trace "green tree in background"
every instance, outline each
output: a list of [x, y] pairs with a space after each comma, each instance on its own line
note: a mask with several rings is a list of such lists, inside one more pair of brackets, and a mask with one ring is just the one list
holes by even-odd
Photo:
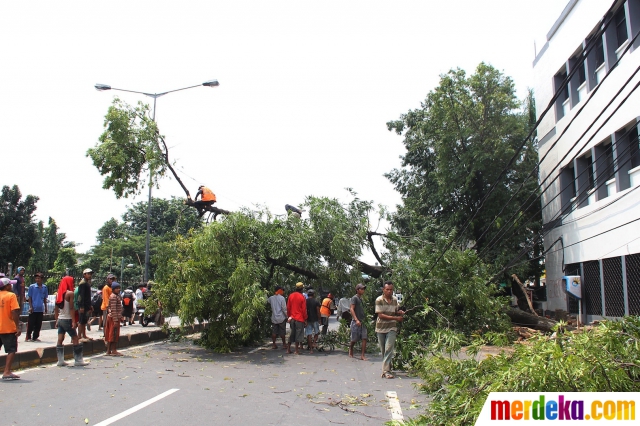
[[[491, 66], [481, 63], [472, 75], [467, 75], [463, 70], [455, 69], [441, 76], [440, 84], [428, 94], [421, 108], [407, 112], [399, 120], [388, 122], [388, 128], [404, 136], [406, 152], [402, 158], [402, 168], [391, 171], [387, 176], [404, 198], [393, 223], [403, 235], [421, 235], [434, 243], [437, 235], [453, 235], [461, 249], [474, 247], [484, 260], [498, 270], [510, 260], [528, 243], [538, 236], [541, 225], [539, 194], [536, 173], [527, 180], [529, 173], [536, 168], [538, 157], [533, 137], [526, 141], [525, 147], [489, 196], [490, 189], [526, 138], [532, 126], [531, 116], [535, 117], [534, 104], [530, 102], [520, 102], [516, 97], [513, 81]], [[527, 277], [539, 275], [542, 268], [539, 261], [511, 272], [523, 273]], [[535, 249], [529, 249], [528, 258], [535, 258]], [[425, 227], [431, 230], [430, 236], [421, 232]], [[530, 216], [535, 216], [534, 220], [524, 226]], [[524, 183], [524, 189], [516, 194], [517, 189]], [[518, 209], [522, 203], [526, 206], [523, 210]]]
[[4, 269], [10, 261], [14, 266], [27, 265], [33, 253], [32, 247], [37, 247], [38, 241], [38, 227], [34, 219], [34, 214], [38, 197], [28, 194], [23, 200], [18, 185], [12, 187], [3, 186], [0, 195], [0, 269]]
[[[34, 245], [34, 253], [27, 268], [31, 271], [47, 272], [54, 269], [54, 265], [59, 255], [60, 250], [64, 248], [75, 253], [75, 243], [71, 242], [65, 242], [66, 234], [58, 232], [59, 228], [54, 219], [50, 217], [46, 228], [41, 220], [38, 224], [38, 237], [39, 243]], [[70, 267], [75, 266], [75, 263], [68, 263], [65, 267]]]
[[[98, 244], [90, 249], [82, 262], [83, 267], [89, 267], [101, 275], [111, 272], [130, 280], [139, 280], [141, 272], [140, 260], [144, 261], [147, 209], [148, 203], [144, 201], [130, 205], [122, 216], [122, 223], [114, 218], [109, 219], [98, 231], [97, 236]], [[156, 267], [153, 261], [153, 256], [156, 252], [158, 245], [165, 241], [173, 240], [177, 235], [187, 235], [192, 230], [202, 229], [202, 223], [198, 218], [195, 210], [184, 205], [180, 199], [173, 197], [169, 199], [153, 198], [152, 203], [150, 230], [152, 261], [150, 271], [152, 278]], [[133, 264], [133, 268], [126, 268], [127, 264]], [[124, 261], [125, 269], [121, 269]]]

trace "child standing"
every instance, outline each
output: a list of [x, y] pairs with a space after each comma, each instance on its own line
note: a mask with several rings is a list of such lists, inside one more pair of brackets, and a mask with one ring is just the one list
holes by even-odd
[[112, 294], [109, 297], [107, 320], [106, 324], [104, 325], [105, 341], [107, 344], [107, 356], [123, 356], [121, 353], [117, 352], [117, 344], [119, 339], [120, 329], [120, 325], [123, 319], [122, 313], [123, 309], [122, 300], [120, 293], [121, 288], [120, 284], [114, 281], [111, 285]]

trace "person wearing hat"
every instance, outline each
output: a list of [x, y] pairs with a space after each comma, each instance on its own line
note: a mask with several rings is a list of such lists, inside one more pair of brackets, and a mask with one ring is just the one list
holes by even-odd
[[111, 288], [112, 292], [109, 298], [107, 321], [104, 326], [105, 340], [107, 344], [107, 350], [106, 355], [111, 356], [123, 356], [121, 353], [117, 352], [117, 345], [119, 338], [120, 330], [120, 326], [123, 319], [123, 308], [122, 299], [120, 295], [121, 286], [118, 282], [114, 281], [111, 284]]
[[356, 294], [351, 299], [350, 312], [351, 310], [352, 320], [350, 326], [351, 336], [350, 341], [349, 356], [353, 358], [353, 349], [356, 342], [362, 340], [361, 349], [361, 360], [367, 360], [365, 356], [367, 339], [367, 329], [365, 323], [365, 314], [362, 299], [362, 297], [366, 289], [366, 285], [359, 283], [356, 287]]
[[290, 324], [290, 338], [287, 347], [287, 354], [291, 353], [290, 347], [291, 343], [295, 342], [295, 354], [300, 354], [299, 350], [302, 346], [305, 335], [305, 330], [307, 323], [307, 315], [306, 300], [302, 293], [305, 285], [301, 282], [296, 283], [295, 291], [290, 294], [287, 303], [288, 321]]
[[25, 269], [22, 265], [17, 268], [17, 274], [14, 278], [17, 282], [12, 286], [14, 294], [16, 294], [18, 302], [21, 308], [24, 306], [25, 300], [25, 281], [24, 277], [25, 273]]
[[12, 280], [5, 277], [0, 278], [0, 346], [4, 346], [5, 353], [7, 354], [2, 378], [4, 380], [16, 380], [21, 378], [11, 372], [11, 366], [18, 347], [18, 338], [21, 334], [20, 319], [20, 307], [16, 296], [13, 292], [13, 287], [17, 284], [17, 280]]
[[[195, 197], [194, 205], [198, 211], [199, 217], [203, 217], [206, 207], [213, 205], [217, 200], [215, 194], [207, 187], [203, 185], [200, 185], [196, 194]], [[201, 197], [201, 200], [198, 200], [198, 197]]]
[[394, 284], [390, 281], [386, 281], [383, 285], [383, 294], [376, 299], [375, 304], [375, 313], [377, 314], [376, 327], [376, 332], [383, 359], [382, 370], [382, 378], [393, 379], [394, 377], [391, 371], [391, 364], [395, 351], [395, 345], [397, 333], [397, 323], [403, 321], [404, 311], [399, 309], [398, 301], [394, 295]]
[[91, 293], [91, 283], [93, 272], [90, 268], [83, 269], [83, 277], [78, 286], [78, 292], [76, 302], [78, 313], [78, 331], [79, 337], [82, 342], [93, 340], [88, 337], [86, 333], [86, 329], [88, 321], [91, 315], [92, 308], [91, 301], [92, 296]]
[[29, 286], [27, 294], [27, 300], [29, 311], [27, 330], [25, 341], [34, 340], [32, 341], [40, 342], [39, 337], [44, 315], [47, 311], [48, 291], [47, 286], [43, 285], [43, 275], [41, 272], [37, 272], [34, 276], [35, 282]]
[[283, 295], [284, 293], [283, 289], [280, 285], [275, 288], [275, 294], [268, 298], [268, 302], [271, 307], [272, 337], [272, 348], [277, 350], [277, 343], [276, 345], [277, 336], [280, 336], [283, 344], [282, 349], [286, 349], [286, 340], [287, 307], [285, 299]]
[[331, 315], [332, 309], [335, 309], [334, 300], [334, 296], [330, 293], [324, 298], [321, 304], [320, 310], [322, 325], [322, 334], [325, 335], [327, 334], [329, 319]]

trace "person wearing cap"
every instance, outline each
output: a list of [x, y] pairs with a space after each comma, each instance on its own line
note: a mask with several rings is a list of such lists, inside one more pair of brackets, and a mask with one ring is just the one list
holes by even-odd
[[356, 287], [356, 294], [351, 299], [350, 312], [351, 310], [352, 320], [350, 326], [351, 336], [350, 341], [349, 356], [353, 358], [353, 349], [356, 342], [362, 340], [361, 349], [361, 360], [367, 360], [365, 356], [367, 339], [367, 329], [365, 323], [365, 314], [362, 299], [362, 297], [366, 289], [366, 285], [359, 283]]
[[[203, 185], [200, 185], [196, 194], [195, 197], [194, 205], [198, 211], [199, 217], [203, 216], [206, 208], [214, 204], [217, 200], [215, 194], [207, 187]], [[198, 200], [198, 197], [201, 197], [201, 200]]]
[[397, 331], [397, 323], [403, 321], [403, 316], [405, 312], [399, 309], [397, 298], [393, 295], [394, 291], [394, 284], [390, 281], [386, 281], [383, 285], [383, 294], [376, 299], [375, 304], [375, 313], [377, 314], [376, 327], [376, 332], [383, 359], [382, 370], [382, 377], [389, 379], [395, 378], [391, 372], [391, 364], [395, 351], [395, 346]]
[[306, 300], [302, 294], [304, 286], [305, 285], [301, 282], [296, 283], [295, 291], [290, 294], [287, 301], [288, 322], [290, 323], [290, 329], [291, 329], [289, 341], [287, 347], [287, 354], [291, 353], [290, 347], [291, 343], [295, 342], [295, 354], [300, 354], [299, 348], [300, 350], [304, 338], [307, 316]]
[[306, 301], [307, 313], [307, 324], [305, 329], [305, 333], [307, 340], [310, 353], [313, 353], [313, 348], [317, 346], [317, 342], [319, 333], [320, 304], [315, 297], [315, 292], [312, 288], [307, 291], [308, 296]]
[[93, 340], [88, 337], [86, 333], [86, 327], [92, 311], [91, 300], [92, 297], [91, 292], [91, 283], [93, 272], [91, 269], [87, 268], [83, 270], [83, 277], [78, 286], [78, 293], [76, 301], [78, 312], [78, 331], [79, 337], [82, 342]]
[[123, 308], [122, 299], [120, 295], [121, 286], [117, 281], [112, 281], [111, 288], [112, 292], [109, 298], [107, 321], [104, 327], [105, 339], [107, 346], [107, 350], [106, 355], [111, 356], [124, 356], [117, 351], [117, 345], [119, 338], [120, 330], [120, 326], [123, 319]]
[[[115, 281], [116, 277], [114, 274], [107, 274], [106, 282], [102, 290], [102, 300], [101, 309], [103, 312], [103, 322], [102, 320], [103, 328], [103, 332], [107, 322], [108, 308], [110, 297], [112, 293], [111, 285]], [[105, 343], [106, 341], [106, 333], [105, 335]]]
[[17, 268], [17, 275], [13, 278], [18, 282], [13, 285], [13, 291], [16, 296], [21, 308], [24, 306], [25, 300], [25, 281], [24, 277], [25, 273], [25, 269], [22, 265]]
[[77, 324], [74, 305], [74, 278], [70, 276], [64, 276], [60, 283], [58, 289], [54, 314], [55, 320], [55, 326], [58, 330], [57, 343], [56, 349], [58, 361], [57, 366], [61, 367], [69, 365], [64, 360], [64, 349], [63, 342], [66, 333], [71, 337], [73, 345], [74, 367], [89, 365], [83, 359], [83, 344], [79, 340], [76, 330]]
[[331, 315], [332, 309], [335, 309], [334, 300], [333, 294], [329, 293], [326, 298], [324, 298], [321, 304], [320, 310], [322, 325], [322, 334], [325, 335], [327, 334], [329, 319]]
[[282, 340], [282, 349], [286, 349], [286, 334], [287, 312], [287, 308], [285, 299], [283, 295], [284, 293], [282, 286], [276, 286], [274, 294], [267, 299], [271, 307], [272, 337], [272, 348], [277, 349], [276, 341], [278, 336], [280, 336]]
[[43, 275], [41, 272], [37, 272], [34, 276], [36, 282], [30, 285], [27, 292], [27, 301], [29, 309], [29, 314], [28, 318], [27, 331], [25, 341], [31, 341], [40, 342], [39, 337], [44, 315], [47, 311], [48, 291], [47, 287], [43, 285]]
[[6, 356], [4, 369], [2, 377], [3, 380], [16, 380], [21, 378], [11, 372], [11, 366], [18, 347], [18, 338], [21, 334], [20, 319], [20, 314], [21, 310], [16, 296], [13, 292], [13, 287], [17, 284], [17, 280], [12, 280], [5, 277], [0, 278], [0, 346], [4, 346]]

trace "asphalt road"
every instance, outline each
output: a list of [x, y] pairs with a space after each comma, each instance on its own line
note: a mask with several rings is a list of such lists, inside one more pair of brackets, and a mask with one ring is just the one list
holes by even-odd
[[404, 417], [417, 416], [426, 397], [417, 393], [412, 384], [418, 381], [400, 373], [395, 379], [382, 379], [380, 357], [373, 355], [368, 362], [350, 358], [344, 350], [337, 348], [334, 352], [297, 355], [286, 355], [282, 349], [248, 348], [229, 354], [217, 354], [195, 345], [188, 338], [180, 342], [162, 342], [123, 350], [124, 357], [118, 358], [101, 356], [93, 357], [88, 367], [74, 368], [49, 366], [19, 372], [22, 380], [0, 383], [0, 401], [3, 407], [0, 417], [2, 425], [84, 425], [87, 418], [89, 425], [156, 425], [233, 424], [273, 425], [381, 424], [392, 419], [387, 391], [396, 392]]

